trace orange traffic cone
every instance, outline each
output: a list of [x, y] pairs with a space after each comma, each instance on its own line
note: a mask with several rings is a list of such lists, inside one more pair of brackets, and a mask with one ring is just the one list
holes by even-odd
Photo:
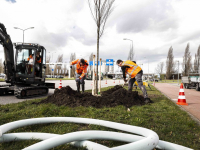
[[106, 85], [107, 83], [107, 78], [105, 83]]
[[60, 79], [60, 83], [58, 89], [61, 89], [62, 87], [62, 83]]
[[182, 105], [188, 105], [186, 102], [186, 100], [183, 87], [183, 83], [181, 83], [179, 93], [178, 102], [175, 104]]

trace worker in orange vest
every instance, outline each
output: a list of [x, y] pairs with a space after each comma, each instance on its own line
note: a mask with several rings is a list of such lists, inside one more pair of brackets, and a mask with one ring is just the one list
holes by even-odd
[[[35, 59], [36, 63], [41, 63], [41, 59], [40, 52], [38, 50], [36, 53], [36, 58]], [[32, 59], [33, 59], [33, 54], [31, 54], [27, 59], [28, 61]]]
[[[41, 61], [40, 51], [38, 51], [36, 52], [35, 63], [35, 75], [38, 76], [39, 76], [40, 70], [40, 65], [38, 65], [42, 62]], [[29, 67], [31, 70], [31, 72], [28, 73], [31, 73], [32, 72], [33, 68], [33, 62], [34, 54], [31, 54], [27, 59], [29, 62]]]
[[82, 92], [84, 92], [85, 86], [84, 88], [85, 82], [85, 80], [84, 82], [86, 76], [88, 64], [87, 60], [82, 59], [78, 59], [73, 61], [70, 63], [70, 67], [71, 69], [73, 64], [74, 66], [76, 63], [76, 78], [75, 82], [76, 80], [77, 91], [80, 92], [80, 84], [82, 84]]
[[119, 67], [121, 67], [123, 74], [124, 81], [125, 83], [127, 82], [126, 77], [127, 73], [128, 74], [130, 79], [128, 85], [128, 91], [132, 91], [132, 88], [135, 81], [136, 80], [140, 89], [142, 90], [145, 101], [145, 103], [150, 103], [154, 101], [151, 101], [147, 94], [145, 86], [144, 87], [142, 79], [143, 71], [140, 66], [137, 65], [135, 61], [127, 60], [128, 61], [123, 61], [119, 59], [120, 60], [116, 60], [118, 61], [116, 62]]

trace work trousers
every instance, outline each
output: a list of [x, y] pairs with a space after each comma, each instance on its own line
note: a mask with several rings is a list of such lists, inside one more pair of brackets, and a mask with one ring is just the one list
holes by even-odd
[[85, 84], [84, 79], [85, 81], [85, 75], [84, 77], [80, 79], [79, 76], [80, 78], [81, 74], [76, 73], [76, 80], [75, 81], [80, 84]]
[[138, 84], [138, 87], [142, 90], [144, 98], [148, 98], [148, 97], [145, 86], [143, 84], [142, 77], [143, 73], [142, 69], [136, 76], [135, 78], [131, 78], [129, 81], [128, 86], [128, 91], [132, 91], [133, 85], [135, 81], [136, 80]]

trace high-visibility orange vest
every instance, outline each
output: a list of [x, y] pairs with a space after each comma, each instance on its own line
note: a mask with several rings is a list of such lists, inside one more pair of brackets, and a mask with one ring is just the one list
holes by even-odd
[[82, 66], [80, 66], [80, 60], [78, 59], [73, 61], [69, 64], [72, 65], [76, 64], [76, 72], [79, 74], [81, 74], [80, 78], [82, 78], [86, 75], [87, 71], [88, 64], [87, 60], [85, 60], [85, 64]]
[[131, 68], [126, 68], [125, 72], [125, 76], [127, 73], [130, 77], [131, 75], [131, 78], [134, 78], [137, 74], [139, 72], [142, 70], [141, 67], [140, 67], [135, 63], [129, 60], [125, 61], [123, 61], [122, 66], [128, 66]]
[[[36, 56], [36, 59], [35, 59], [37, 63], [41, 63], [41, 57], [38, 61]], [[33, 55], [30, 55], [28, 59], [27, 57], [28, 62], [30, 59], [33, 59]]]

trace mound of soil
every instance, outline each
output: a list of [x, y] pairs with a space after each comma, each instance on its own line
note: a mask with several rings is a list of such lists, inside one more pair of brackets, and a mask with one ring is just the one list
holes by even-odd
[[134, 91], [130, 92], [123, 88], [122, 86], [116, 85], [116, 86], [106, 91], [102, 92], [101, 96], [94, 96], [90, 93], [84, 92], [86, 93], [80, 93], [74, 90], [69, 86], [63, 87], [60, 89], [55, 89], [54, 94], [49, 96], [45, 99], [38, 103], [36, 104], [47, 103], [51, 103], [55, 104], [59, 106], [63, 105], [73, 107], [82, 106], [89, 107], [91, 106], [96, 108], [109, 107], [114, 107], [118, 105], [122, 105], [126, 107], [127, 108], [129, 108], [134, 105], [144, 105], [144, 97], [140, 95], [139, 96], [137, 91]]

